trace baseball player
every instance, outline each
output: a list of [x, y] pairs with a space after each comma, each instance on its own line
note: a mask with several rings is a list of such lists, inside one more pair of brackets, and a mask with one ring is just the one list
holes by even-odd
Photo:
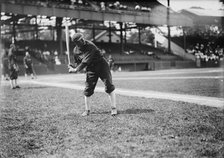
[[3, 79], [8, 80], [9, 80], [9, 66], [8, 57], [8, 53], [5, 49], [3, 50], [2, 61], [1, 65], [2, 71], [2, 75]]
[[75, 73], [80, 71], [85, 68], [86, 68], [86, 86], [84, 91], [85, 109], [84, 114], [83, 112], [82, 116], [86, 116], [90, 114], [89, 98], [94, 92], [95, 87], [99, 78], [102, 80], [105, 86], [105, 92], [108, 93], [110, 99], [111, 107], [111, 115], [113, 116], [117, 115], [116, 100], [116, 96], [114, 91], [115, 87], [112, 82], [112, 77], [109, 66], [106, 60], [102, 55], [99, 48], [93, 43], [92, 42], [85, 39], [84, 40], [83, 34], [79, 33], [77, 33], [72, 36], [72, 40], [76, 46], [73, 51], [75, 61], [78, 65], [76, 68], [71, 65], [68, 66], [69, 70], [70, 73], [74, 72]]
[[33, 70], [33, 63], [30, 55], [28, 51], [26, 51], [25, 56], [23, 59], [23, 61], [25, 69], [25, 77], [28, 77], [26, 76], [31, 75], [31, 79], [34, 79]]
[[11, 44], [10, 47], [8, 56], [9, 62], [9, 73], [10, 81], [11, 89], [21, 88], [20, 87], [20, 85], [19, 87], [17, 83], [18, 75], [19, 68], [18, 66], [16, 56], [15, 54], [16, 48], [15, 44]]

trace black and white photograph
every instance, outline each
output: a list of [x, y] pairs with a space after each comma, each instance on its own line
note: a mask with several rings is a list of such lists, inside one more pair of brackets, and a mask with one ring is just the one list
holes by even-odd
[[61, 0], [0, 0], [0, 158], [224, 158], [224, 0]]

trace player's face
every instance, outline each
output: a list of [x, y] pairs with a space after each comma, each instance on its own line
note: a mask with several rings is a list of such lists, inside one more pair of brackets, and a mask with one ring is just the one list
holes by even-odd
[[16, 50], [16, 48], [14, 44], [12, 47], [13, 50]]
[[84, 40], [82, 39], [80, 40], [75, 42], [75, 44], [79, 47], [83, 46], [84, 42]]

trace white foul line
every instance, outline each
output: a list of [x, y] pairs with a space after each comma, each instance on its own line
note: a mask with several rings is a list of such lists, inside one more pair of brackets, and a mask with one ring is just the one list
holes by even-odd
[[[224, 99], [222, 98], [211, 97], [201, 96], [190, 95], [182, 94], [171, 93], [152, 91], [134, 90], [126, 89], [116, 88], [116, 94], [127, 96], [142, 97], [149, 98], [164, 99], [176, 101], [181, 101], [190, 103], [194, 103], [199, 105], [203, 105], [213, 107], [224, 108]], [[83, 90], [84, 88], [84, 86], [78, 84], [60, 83], [54, 83], [35, 81], [30, 81], [31, 83], [48, 86], [58, 87], [72, 89], [79, 90]], [[95, 91], [98, 92], [104, 92], [104, 88], [102, 87], [96, 87]]]
[[169, 79], [173, 80], [174, 79], [224, 79], [224, 77], [220, 76], [180, 76], [166, 77], [162, 76], [161, 78], [161, 76], [157, 77], [151, 76], [153, 77], [149, 76], [151, 77], [127, 77], [129, 78], [125, 77], [117, 77], [112, 79], [115, 80], [154, 80], [152, 79], [156, 80], [160, 79], [159, 80], [165, 79], [165, 80]]

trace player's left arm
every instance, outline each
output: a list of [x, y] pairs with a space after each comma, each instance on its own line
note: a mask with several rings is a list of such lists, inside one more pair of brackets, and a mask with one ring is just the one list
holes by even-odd
[[93, 51], [89, 51], [91, 52], [86, 52], [86, 54], [84, 58], [83, 58], [81, 63], [76, 67], [77, 71], [81, 71], [83, 69], [92, 62], [95, 52]]
[[70, 66], [69, 71], [70, 69], [69, 73], [70, 71], [75, 73], [81, 71], [83, 69], [92, 62], [93, 59], [96, 51], [95, 49], [89, 49], [86, 53], [85, 51], [85, 56], [84, 57], [81, 61], [81, 63], [75, 68], [71, 68]]
[[91, 60], [92, 57], [93, 59], [93, 55], [90, 53], [88, 53], [83, 59], [81, 63], [76, 67], [75, 67], [71, 65], [69, 65], [69, 72], [71, 73], [73, 73], [71, 72], [76, 73], [80, 71], [86, 67]]

